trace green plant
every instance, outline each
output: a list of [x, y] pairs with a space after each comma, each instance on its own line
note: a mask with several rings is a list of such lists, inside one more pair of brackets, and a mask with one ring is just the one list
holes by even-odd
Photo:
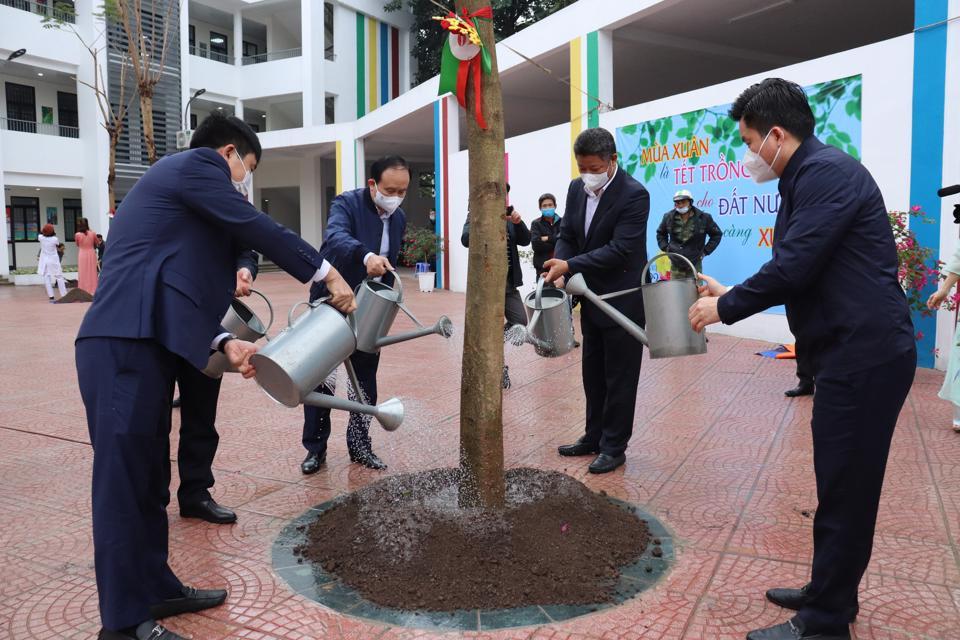
[[[912, 206], [909, 212], [891, 211], [888, 215], [893, 232], [898, 256], [898, 279], [905, 292], [910, 309], [929, 317], [933, 312], [926, 307], [926, 297], [930, 292], [925, 290], [931, 285], [946, 277], [941, 272], [944, 263], [940, 260], [931, 261], [933, 249], [923, 246], [917, 241], [915, 233], [910, 228], [912, 220], [915, 224], [936, 224], [938, 220], [927, 217], [919, 206]], [[944, 302], [944, 309], [955, 310], [960, 299], [960, 293], [955, 293]]]
[[441, 239], [432, 229], [421, 227], [411, 227], [406, 231], [400, 253], [400, 261], [402, 265], [411, 266], [419, 262], [429, 262], [441, 251]]
[[[20, 275], [33, 275], [37, 274], [37, 267], [25, 267], [9, 271], [11, 276]], [[77, 265], [62, 265], [62, 269], [63, 273], [72, 273], [77, 271]]]

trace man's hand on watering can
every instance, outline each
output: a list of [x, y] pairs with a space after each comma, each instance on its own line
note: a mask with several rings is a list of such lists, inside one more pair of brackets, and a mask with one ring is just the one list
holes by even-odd
[[249, 269], [244, 267], [238, 270], [236, 274], [236, 280], [235, 297], [242, 297], [249, 296], [250, 294], [253, 283], [253, 276]]
[[356, 309], [356, 303], [353, 290], [336, 269], [331, 267], [330, 271], [324, 280], [329, 294], [329, 303], [343, 313], [350, 313]]
[[227, 357], [232, 367], [236, 368], [240, 372], [244, 378], [248, 378], [252, 377], [256, 374], [256, 370], [250, 362], [250, 357], [258, 351], [257, 345], [250, 342], [238, 339], [234, 339], [226, 342], [223, 348], [224, 353]]
[[719, 312], [717, 308], [719, 297], [702, 297], [693, 304], [689, 310], [688, 315], [692, 328], [697, 332], [702, 331], [706, 326], [720, 322]]
[[368, 277], [379, 277], [385, 275], [387, 271], [391, 271], [394, 269], [386, 257], [375, 255], [371, 255], [367, 260], [365, 265]]
[[698, 278], [704, 281], [704, 284], [699, 286], [698, 290], [701, 297], [718, 297], [724, 294], [729, 288], [723, 285], [713, 278], [702, 273], [698, 273]]
[[569, 267], [567, 261], [554, 258], [546, 261], [544, 266], [547, 270], [543, 276], [548, 283], [554, 282], [569, 272]]

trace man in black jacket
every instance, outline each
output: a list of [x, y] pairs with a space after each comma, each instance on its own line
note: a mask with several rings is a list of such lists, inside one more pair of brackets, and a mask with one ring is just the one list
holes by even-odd
[[553, 258], [562, 218], [556, 214], [556, 197], [550, 193], [544, 193], [538, 200], [538, 205], [541, 215], [538, 219], [532, 222], [530, 229], [531, 235], [531, 244], [533, 251], [533, 264], [535, 272], [539, 274], [544, 271], [543, 264], [548, 260]]
[[778, 188], [782, 199], [775, 225], [772, 259], [741, 284], [727, 289], [709, 277], [689, 315], [695, 331], [715, 322], [730, 324], [783, 303], [798, 346], [817, 381], [812, 413], [813, 455], [818, 501], [813, 527], [814, 551], [811, 582], [800, 589], [770, 589], [766, 595], [771, 602], [799, 612], [788, 622], [749, 633], [748, 640], [849, 640], [848, 624], [858, 614], [858, 587], [869, 561], [886, 464], [894, 429], [915, 375], [917, 354], [909, 308], [898, 280], [898, 256], [881, 191], [865, 167], [857, 160], [813, 137], [815, 119], [802, 88], [783, 79], [768, 79], [747, 89], [734, 103], [729, 116], [739, 122], [740, 135], [749, 149], [743, 162], [757, 183], [779, 178]]
[[[527, 321], [524, 305], [518, 290], [523, 283], [518, 246], [528, 246], [531, 241], [530, 231], [522, 219], [521, 215], [512, 206], [508, 206], [504, 215], [507, 238], [506, 255], [508, 267], [505, 290], [505, 321], [504, 331], [515, 325], [526, 325]], [[461, 242], [464, 247], [469, 248], [470, 223], [468, 214], [462, 230]], [[502, 384], [503, 388], [507, 390], [511, 385], [508, 366], [504, 364]], [[508, 193], [510, 188], [508, 183], [506, 186]]]
[[[570, 183], [563, 220], [554, 258], [545, 263], [547, 282], [562, 281], [564, 275], [582, 273], [591, 291], [602, 294], [640, 286], [643, 268], [647, 260], [645, 243], [650, 197], [643, 186], [618, 167], [615, 141], [609, 131], [594, 127], [581, 133], [575, 141], [574, 150], [581, 176]], [[590, 473], [607, 473], [624, 464], [627, 445], [632, 434], [636, 395], [642, 356], [642, 345], [591, 303], [583, 300], [581, 316], [583, 350], [582, 373], [586, 402], [586, 433], [574, 444], [559, 447], [560, 456], [597, 455], [589, 467]], [[645, 323], [642, 299], [639, 293], [613, 298], [608, 302], [640, 326]]]
[[[674, 196], [675, 207], [664, 215], [657, 231], [657, 242], [661, 251], [680, 254], [690, 261], [698, 273], [702, 270], [702, 258], [713, 253], [721, 241], [723, 232], [710, 215], [694, 206], [692, 193], [687, 190], [680, 190]], [[672, 271], [679, 277], [694, 277], [684, 262], [678, 260], [672, 263]]]
[[[208, 377], [186, 361], [182, 361], [177, 372], [177, 383], [181, 393], [177, 405], [181, 410], [180, 435], [177, 458], [180, 483], [177, 494], [181, 517], [201, 519], [214, 524], [230, 524], [238, 519], [234, 511], [217, 503], [209, 492], [215, 483], [212, 466], [220, 439], [215, 426], [218, 401], [222, 379]], [[245, 251], [238, 255], [235, 296], [250, 296], [251, 286], [258, 273], [259, 255], [253, 251]]]

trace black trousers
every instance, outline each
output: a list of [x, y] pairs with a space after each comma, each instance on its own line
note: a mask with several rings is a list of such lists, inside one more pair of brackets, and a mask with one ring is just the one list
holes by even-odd
[[812, 372], [812, 367], [800, 350], [797, 350], [796, 355], [796, 359], [797, 369], [796, 374], [801, 384], [814, 384], [814, 376]]
[[504, 313], [506, 320], [505, 328], [509, 328], [515, 325], [527, 325], [527, 318], [522, 299], [517, 288], [508, 285], [505, 292], [505, 309]]
[[209, 490], [215, 483], [212, 468], [218, 445], [219, 437], [215, 425], [218, 401], [222, 379], [209, 378], [182, 358], [177, 371], [177, 380], [181, 401], [180, 414], [181, 418], [180, 435], [177, 458], [180, 481], [177, 496], [180, 505], [193, 504], [211, 499]]
[[[328, 440], [331, 432], [330, 409], [304, 405], [304, 424], [302, 436], [302, 444], [308, 452], [321, 455], [326, 452]], [[377, 404], [377, 382], [376, 378], [380, 355], [356, 351], [350, 358], [365, 398], [359, 401], [369, 404]], [[372, 447], [369, 431], [371, 416], [354, 413], [350, 413], [346, 436], [348, 449], [351, 454], [362, 454], [371, 451]], [[335, 390], [321, 384], [315, 391], [332, 396]], [[347, 395], [353, 400], [358, 400], [351, 390]]]
[[835, 374], [827, 370], [820, 371], [816, 379], [817, 389], [813, 402], [812, 428], [818, 505], [814, 521], [814, 555], [808, 604], [798, 614], [811, 631], [826, 633], [847, 630], [847, 622], [858, 610], [857, 589], [870, 559], [878, 508], [889, 450], [897, 419], [912, 384], [916, 368], [916, 351], [912, 350], [882, 365], [850, 374]]
[[616, 457], [624, 452], [632, 435], [636, 397], [643, 352], [642, 345], [619, 326], [611, 327], [599, 327], [583, 317], [581, 321], [582, 337], [582, 375], [586, 401], [586, 421], [584, 441], [597, 445], [601, 452]]
[[170, 413], [174, 382], [180, 358], [153, 341], [115, 338], [86, 338], [77, 340], [75, 350], [79, 384], [94, 452], [92, 492], [92, 509], [95, 568], [101, 619], [105, 629], [118, 630], [142, 623], [150, 618], [149, 605], [181, 594], [182, 585], [168, 565], [168, 525], [166, 507], [169, 502], [170, 465], [169, 456]]

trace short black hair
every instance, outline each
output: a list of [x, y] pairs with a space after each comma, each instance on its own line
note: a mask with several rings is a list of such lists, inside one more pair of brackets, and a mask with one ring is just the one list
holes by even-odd
[[576, 156], [597, 156], [604, 160], [609, 160], [616, 152], [616, 144], [612, 134], [605, 129], [597, 127], [587, 129], [580, 133], [574, 142], [573, 151]]
[[235, 116], [228, 116], [218, 111], [206, 117], [191, 136], [190, 149], [205, 148], [218, 149], [228, 144], [233, 144], [238, 150], [242, 158], [251, 153], [255, 155], [258, 165], [262, 154], [262, 148], [257, 135], [250, 126]]
[[410, 174], [409, 165], [405, 159], [399, 155], [383, 156], [374, 162], [371, 167], [371, 177], [375, 182], [379, 183], [384, 172], [389, 169], [405, 169]]
[[729, 117], [735, 121], [743, 121], [745, 125], [757, 131], [762, 135], [766, 135], [773, 126], [780, 126], [801, 140], [805, 139], [813, 135], [815, 119], [804, 90], [797, 84], [780, 78], [768, 78], [744, 90], [733, 104], [729, 112]]
[[544, 201], [549, 199], [553, 201], [556, 207], [557, 199], [553, 194], [549, 193], [544, 193], [539, 197], [538, 202], [538, 207], [542, 206]]

